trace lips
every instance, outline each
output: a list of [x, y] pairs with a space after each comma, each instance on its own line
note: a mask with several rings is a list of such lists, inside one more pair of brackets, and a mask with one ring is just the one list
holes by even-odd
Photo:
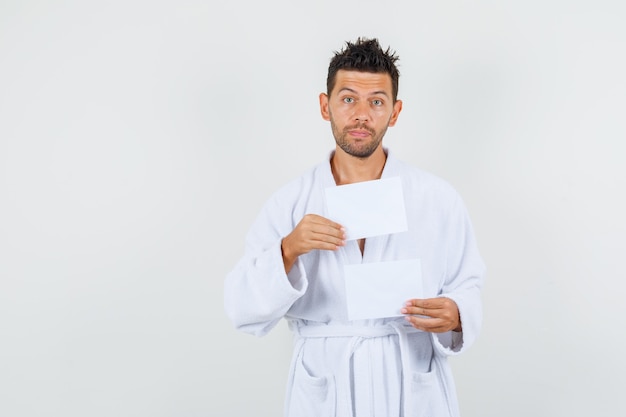
[[365, 130], [349, 130], [348, 132], [351, 136], [360, 138], [364, 138], [370, 136], [371, 134], [369, 131]]

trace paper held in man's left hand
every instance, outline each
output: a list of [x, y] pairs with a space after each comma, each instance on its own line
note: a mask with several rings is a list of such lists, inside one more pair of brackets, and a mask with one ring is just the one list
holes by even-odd
[[373, 319], [380, 318], [402, 316], [401, 309], [408, 300], [423, 297], [423, 292], [421, 270], [421, 261], [417, 259], [345, 265], [344, 270], [348, 316], [349, 320]]
[[383, 179], [356, 183], [326, 188], [325, 193], [329, 219], [342, 225], [346, 230], [347, 240], [352, 240], [407, 231], [408, 229], [401, 177], [392, 177]]

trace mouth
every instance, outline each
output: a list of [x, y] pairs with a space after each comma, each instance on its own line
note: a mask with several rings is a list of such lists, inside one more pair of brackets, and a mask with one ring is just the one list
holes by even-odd
[[355, 130], [350, 130], [349, 129], [348, 134], [356, 138], [365, 138], [371, 135], [371, 134], [372, 133], [367, 130], [353, 129]]

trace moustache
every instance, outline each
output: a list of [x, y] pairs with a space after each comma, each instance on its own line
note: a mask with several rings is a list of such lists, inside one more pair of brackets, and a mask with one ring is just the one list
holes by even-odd
[[345, 127], [343, 132], [347, 132], [351, 130], [365, 130], [369, 132], [370, 134], [374, 135], [375, 133], [374, 129], [368, 127], [364, 124], [362, 123], [361, 123], [354, 125]]

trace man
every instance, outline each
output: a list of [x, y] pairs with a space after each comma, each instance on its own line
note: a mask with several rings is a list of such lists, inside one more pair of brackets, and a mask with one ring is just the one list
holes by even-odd
[[[364, 416], [391, 417], [427, 416], [432, 417], [459, 416], [453, 377], [445, 358], [465, 351], [477, 337], [482, 317], [480, 295], [484, 270], [464, 204], [455, 190], [442, 179], [401, 162], [381, 143], [387, 128], [395, 125], [403, 104], [397, 99], [399, 75], [395, 51], [383, 50], [377, 40], [359, 38], [355, 43], [349, 42], [332, 59], [328, 70], [327, 91], [319, 96], [322, 118], [330, 122], [337, 146], [328, 159], [278, 190], [265, 205], [247, 236], [245, 254], [225, 280], [225, 309], [237, 329], [260, 336], [265, 335], [284, 317], [296, 336], [284, 411], [288, 417]], [[346, 229], [328, 217], [324, 190], [338, 186], [397, 177], [401, 179], [407, 222], [407, 231], [352, 240], [346, 238]], [[398, 306], [399, 316], [350, 320], [347, 313], [345, 266], [361, 264], [367, 266], [385, 262], [420, 259], [422, 273], [414, 275], [423, 289], [424, 298], [406, 300], [406, 305]], [[389, 286], [393, 286], [393, 277], [389, 277]]]

